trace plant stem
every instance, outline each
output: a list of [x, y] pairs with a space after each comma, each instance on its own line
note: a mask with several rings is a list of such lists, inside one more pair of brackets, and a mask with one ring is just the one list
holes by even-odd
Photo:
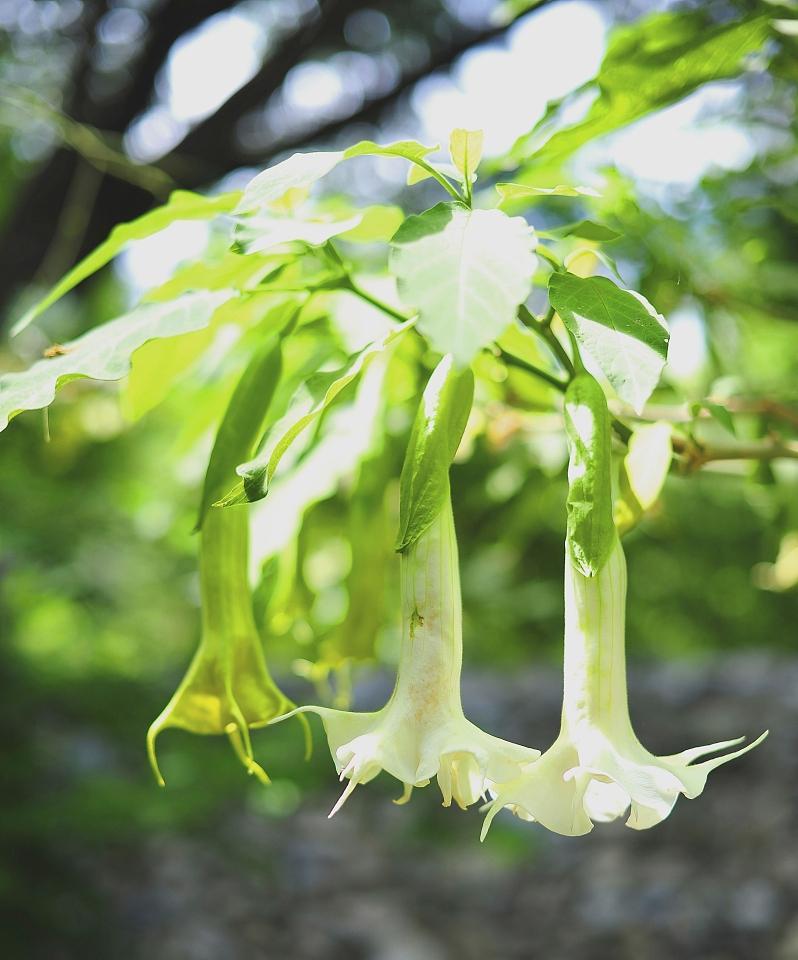
[[564, 393], [567, 388], [567, 384], [548, 372], [528, 362], [515, 357], [502, 350], [500, 353], [501, 360], [508, 366], [515, 367], [534, 375], [559, 391]]
[[466, 203], [465, 199], [450, 181], [430, 164], [422, 159], [414, 159], [413, 162], [441, 184], [454, 199], [462, 203]]
[[348, 281], [342, 289], [347, 290], [371, 305], [397, 320], [401, 322], [407, 321], [410, 317], [371, 294], [362, 288], [349, 276]]
[[574, 365], [570, 357], [553, 331], [531, 313], [523, 303], [518, 310], [518, 315], [522, 322], [541, 336], [569, 376], [573, 377], [575, 370]]

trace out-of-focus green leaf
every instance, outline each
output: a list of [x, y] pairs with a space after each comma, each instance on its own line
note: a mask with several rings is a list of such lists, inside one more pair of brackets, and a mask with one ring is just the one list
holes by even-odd
[[665, 321], [642, 296], [623, 289], [605, 277], [578, 277], [569, 273], [552, 273], [549, 284], [550, 301], [568, 328], [597, 363], [620, 397], [639, 413], [657, 383], [667, 358], [669, 335]]
[[132, 354], [147, 341], [163, 337], [171, 337], [201, 329], [208, 324], [215, 310], [234, 295], [232, 291], [190, 293], [170, 303], [146, 304], [101, 326], [58, 348], [58, 355], [38, 361], [26, 371], [10, 373], [0, 377], [0, 430], [4, 429], [11, 418], [22, 411], [46, 407], [52, 402], [59, 387], [74, 379], [118, 380], [129, 371]]
[[622, 236], [622, 233], [602, 224], [589, 219], [584, 219], [579, 221], [546, 230], [544, 234], [541, 230], [541, 235], [556, 238], [563, 238], [571, 236], [598, 242], [606, 242], [614, 240]]
[[396, 549], [401, 552], [411, 546], [429, 527], [441, 510], [449, 489], [449, 469], [462, 437], [472, 407], [474, 388], [474, 377], [470, 368], [458, 369], [452, 355], [446, 355], [439, 363], [428, 382], [416, 415], [405, 458], [400, 481], [400, 528]]
[[[372, 205], [363, 210], [360, 222], [351, 229], [340, 235], [340, 239], [349, 242], [361, 243], [388, 242], [406, 217], [403, 211], [399, 206], [385, 205]], [[416, 166], [411, 169], [420, 169]]]
[[619, 481], [619, 496], [614, 507], [614, 520], [621, 536], [637, 524], [658, 499], [672, 462], [672, 426], [667, 421], [637, 426], [630, 437], [627, 454], [624, 458]]
[[536, 263], [534, 233], [522, 218], [510, 218], [498, 210], [471, 210], [461, 204], [440, 203], [420, 215], [408, 218], [393, 238], [390, 263], [402, 301], [419, 311], [418, 327], [434, 348], [444, 354], [451, 353], [459, 365], [468, 364], [476, 353], [495, 339], [513, 321], [518, 306], [529, 294]]
[[737, 437], [737, 431], [733, 416], [726, 407], [714, 402], [708, 401], [704, 401], [702, 405], [714, 420], [733, 436]]
[[317, 374], [307, 380], [304, 386], [305, 400], [301, 405], [306, 408], [276, 440], [275, 444], [269, 443], [252, 461], [240, 465], [236, 471], [242, 478], [218, 503], [221, 507], [260, 500], [267, 495], [269, 486], [280, 461], [288, 449], [301, 432], [321, 415], [333, 402], [343, 389], [349, 385], [375, 356], [383, 351], [413, 325], [414, 321], [409, 321], [391, 330], [386, 336], [353, 355], [342, 369]]
[[570, 383], [565, 395], [565, 424], [569, 449], [567, 513], [567, 547], [571, 560], [584, 576], [595, 577], [607, 559], [617, 537], [613, 519], [612, 487], [611, 428], [606, 399], [600, 386], [590, 374], [581, 371]]
[[345, 220], [328, 221], [315, 219], [269, 216], [262, 213], [257, 216], [240, 220], [234, 232], [234, 241], [236, 249], [243, 254], [261, 253], [281, 244], [299, 242], [314, 246], [322, 245], [332, 238], [356, 228], [362, 219], [359, 215]]
[[129, 242], [146, 238], [162, 230], [177, 221], [196, 220], [207, 220], [231, 211], [239, 199], [239, 193], [229, 193], [208, 197], [185, 191], [175, 191], [166, 204], [148, 212], [135, 220], [116, 226], [105, 241], [84, 258], [55, 285], [46, 296], [29, 309], [12, 328], [12, 335], [19, 333], [60, 298], [112, 260]]
[[508, 182], [496, 183], [496, 189], [499, 194], [499, 203], [514, 202], [525, 200], [537, 200], [543, 197], [551, 196], [560, 197], [578, 197], [582, 196], [599, 197], [599, 193], [589, 187], [560, 184], [550, 188], [535, 187], [530, 185]]
[[482, 130], [467, 130], [459, 128], [452, 131], [450, 138], [450, 153], [454, 166], [460, 174], [464, 183], [470, 183], [473, 178], [482, 156], [484, 134]]
[[561, 162], [584, 144], [681, 99], [705, 83], [736, 76], [743, 70], [746, 57], [762, 48], [770, 33], [769, 16], [763, 15], [713, 25], [701, 10], [689, 10], [654, 14], [615, 30], [595, 82], [599, 95], [582, 120], [556, 132], [540, 146], [540, 139], [552, 119], [549, 115], [530, 133], [521, 137], [512, 148], [511, 157], [516, 163], [531, 160], [533, 164]]
[[280, 332], [290, 325], [297, 315], [300, 307], [290, 301], [275, 308], [266, 319], [264, 332], [268, 332], [253, 353], [233, 393], [217, 432], [209, 460], [203, 486], [196, 529], [201, 528], [206, 512], [227, 487], [234, 482], [236, 466], [253, 455], [257, 443], [264, 431], [274, 395], [282, 373], [282, 346]]

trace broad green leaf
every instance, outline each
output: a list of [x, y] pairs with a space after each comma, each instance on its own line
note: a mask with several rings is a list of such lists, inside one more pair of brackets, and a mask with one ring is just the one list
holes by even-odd
[[459, 128], [452, 131], [450, 138], [450, 154], [454, 165], [461, 175], [463, 182], [470, 183], [476, 171], [482, 156], [484, 134], [482, 130], [467, 130]]
[[0, 377], [0, 430], [4, 429], [11, 418], [22, 411], [46, 407], [52, 402], [59, 387], [72, 380], [86, 378], [109, 381], [119, 379], [129, 372], [132, 354], [145, 343], [155, 338], [171, 337], [201, 329], [209, 323], [216, 309], [233, 296], [232, 291], [192, 293], [168, 303], [144, 304], [60, 347], [58, 355], [38, 361], [26, 371], [10, 373]]
[[424, 391], [415, 419], [403, 465], [400, 483], [400, 529], [396, 549], [401, 552], [411, 546], [429, 527], [441, 510], [449, 490], [449, 469], [462, 437], [472, 407], [474, 388], [474, 377], [470, 368], [458, 369], [452, 356], [446, 354], [433, 372]]
[[265, 214], [239, 220], [234, 233], [235, 249], [244, 254], [260, 253], [285, 243], [300, 242], [313, 246], [322, 245], [332, 238], [352, 230], [361, 223], [360, 215], [343, 220], [331, 221], [269, 216]]
[[177, 221], [206, 220], [231, 211], [239, 199], [239, 193], [229, 193], [208, 197], [185, 191], [175, 191], [166, 204], [151, 211], [132, 221], [118, 225], [112, 230], [107, 239], [70, 270], [49, 292], [46, 296], [29, 309], [13, 327], [11, 333], [15, 336], [64, 295], [111, 261], [129, 242], [146, 238], [162, 230]]
[[622, 535], [637, 524], [647, 510], [651, 508], [659, 497], [672, 461], [672, 425], [666, 422], [639, 425], [633, 432], [628, 445], [628, 451], [624, 459], [620, 475], [619, 495], [614, 512], [615, 524]]
[[144, 294], [143, 302], [151, 302], [172, 300], [185, 293], [200, 290], [226, 290], [249, 291], [253, 289], [266, 278], [295, 260], [298, 254], [288, 253], [244, 257], [239, 254], [228, 252], [216, 260], [193, 262], [179, 267], [168, 280]]
[[386, 145], [380, 145], [370, 141], [363, 141], [343, 151], [326, 151], [294, 154], [285, 160], [261, 172], [246, 186], [243, 196], [234, 211], [237, 215], [251, 213], [279, 202], [289, 191], [306, 189], [333, 170], [342, 160], [362, 156], [395, 156], [418, 162], [439, 148], [425, 146], [415, 141], [401, 141]]
[[669, 335], [665, 321], [641, 295], [622, 289], [606, 277], [581, 278], [569, 273], [553, 273], [549, 282], [550, 302], [568, 328], [596, 362], [621, 398], [639, 412], [655, 387], [667, 358]]
[[534, 233], [522, 218], [510, 218], [498, 210], [471, 210], [461, 204], [440, 203], [420, 215], [408, 217], [393, 239], [390, 262], [391, 270], [397, 279], [399, 294], [405, 304], [419, 311], [418, 327], [435, 349], [444, 354], [451, 353], [459, 365], [467, 365], [476, 353], [499, 336], [515, 317], [517, 308], [528, 296], [536, 264]]
[[561, 162], [584, 144], [680, 100], [705, 83], [736, 76], [743, 70], [746, 57], [762, 48], [770, 33], [768, 15], [748, 16], [739, 20], [714, 25], [702, 10], [659, 12], [617, 29], [612, 34], [606, 55], [594, 83], [600, 94], [582, 120], [555, 133], [541, 147], [538, 142], [552, 120], [548, 114], [537, 128], [517, 140], [510, 157], [518, 163], [531, 158], [535, 164]]
[[536, 200], [546, 196], [569, 197], [589, 196], [599, 198], [600, 194], [591, 188], [582, 186], [574, 186], [559, 184], [550, 188], [542, 188], [519, 183], [502, 182], [495, 185], [500, 198], [499, 203], [527, 200]]
[[588, 374], [582, 371], [570, 383], [565, 395], [565, 424], [569, 450], [567, 512], [567, 547], [571, 560], [585, 577], [595, 576], [606, 561], [615, 541], [616, 533], [613, 517], [612, 484], [611, 427], [606, 399], [600, 385]]
[[622, 236], [620, 232], [603, 224], [588, 219], [584, 219], [579, 221], [554, 228], [541, 232], [541, 236], [560, 238], [572, 236], [593, 241], [604, 242], [615, 240]]
[[235, 480], [236, 466], [253, 455], [257, 443], [263, 432], [273, 397], [282, 373], [282, 343], [277, 330], [287, 325], [296, 317], [299, 308], [289, 302], [277, 308], [276, 331], [266, 336], [253, 353], [233, 393], [217, 432], [205, 476], [196, 529], [201, 528], [206, 512], [218, 498]]
[[274, 438], [270, 438], [260, 453], [252, 460], [239, 466], [237, 472], [242, 478], [218, 503], [221, 507], [260, 500], [267, 495], [270, 484], [281, 459], [297, 437], [329, 407], [345, 387], [355, 380], [372, 359], [384, 350], [415, 323], [411, 320], [392, 329], [386, 336], [353, 355], [344, 367], [335, 371], [320, 373], [308, 379], [304, 387], [305, 400], [299, 405], [305, 409], [303, 413], [292, 414], [292, 421], [286, 430]]

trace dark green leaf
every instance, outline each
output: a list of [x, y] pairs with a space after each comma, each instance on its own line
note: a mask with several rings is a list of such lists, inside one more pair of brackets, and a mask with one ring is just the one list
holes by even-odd
[[447, 355], [440, 362], [428, 381], [413, 426], [402, 471], [400, 485], [400, 530], [396, 550], [403, 551], [413, 544], [427, 529], [441, 510], [449, 488], [449, 469], [465, 428], [473, 401], [474, 379], [470, 368], [458, 369], [451, 355]]
[[205, 477], [196, 528], [201, 528], [207, 510], [234, 481], [238, 464], [252, 456], [265, 428], [273, 397], [282, 373], [282, 342], [278, 331], [289, 325], [300, 309], [292, 303], [286, 303], [275, 309], [276, 314], [269, 326], [272, 330], [255, 349], [233, 393], [218, 430], [210, 456]]
[[656, 385], [667, 358], [669, 335], [663, 318], [639, 295], [623, 289], [606, 277], [579, 278], [571, 273], [553, 273], [549, 282], [550, 301], [563, 321], [579, 342], [595, 360], [620, 397], [632, 405], [639, 412]]
[[617, 536], [613, 516], [612, 486], [611, 427], [606, 399], [600, 385], [588, 374], [582, 371], [573, 380], [565, 393], [565, 422], [569, 451], [567, 511], [567, 547], [571, 560], [585, 576], [591, 577], [597, 574], [607, 559]]

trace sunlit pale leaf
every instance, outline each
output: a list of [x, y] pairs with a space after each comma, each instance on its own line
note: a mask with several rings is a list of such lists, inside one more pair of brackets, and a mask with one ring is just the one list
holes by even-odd
[[463, 181], [467, 183], [471, 181], [482, 157], [484, 134], [482, 130], [467, 130], [459, 128], [452, 131], [450, 139], [450, 152], [453, 164], [460, 174]]
[[375, 356], [383, 351], [400, 336], [413, 326], [413, 321], [409, 321], [394, 328], [383, 338], [353, 355], [342, 369], [317, 374], [307, 381], [303, 390], [305, 397], [298, 409], [292, 408], [296, 416], [285, 430], [275, 438], [270, 438], [260, 453], [252, 460], [239, 466], [237, 472], [243, 478], [219, 501], [219, 505], [227, 506], [260, 500], [267, 495], [269, 486], [280, 461], [295, 439], [329, 407], [338, 396], [362, 371]]
[[468, 364], [476, 353], [495, 339], [513, 320], [518, 306], [529, 294], [536, 263], [534, 233], [522, 218], [510, 218], [498, 210], [471, 210], [460, 204], [441, 203], [422, 214], [408, 218], [392, 240], [391, 269], [397, 280], [400, 295], [405, 304], [419, 310], [419, 328], [434, 348], [444, 354], [451, 353], [459, 365]]
[[59, 347], [59, 355], [39, 361], [25, 371], [6, 374], [0, 378], [0, 429], [4, 429], [12, 417], [23, 411], [45, 407], [52, 402], [59, 387], [72, 380], [86, 378], [109, 381], [119, 379], [129, 372], [132, 354], [147, 341], [162, 337], [171, 337], [201, 329], [209, 323], [214, 311], [233, 296], [232, 290], [189, 294], [173, 302], [146, 304], [95, 329], [74, 340]]
[[313, 246], [322, 245], [332, 238], [352, 230], [360, 224], [361, 216], [357, 216], [337, 221], [281, 217], [275, 217], [261, 214], [254, 217], [240, 220], [234, 233], [236, 249], [245, 254], [261, 253], [281, 244], [296, 242], [301, 242]]
[[236, 214], [250, 213], [273, 205], [280, 200], [290, 191], [299, 189], [305, 190], [330, 172], [345, 159], [368, 155], [375, 156], [394, 156], [417, 162], [438, 148], [425, 146], [415, 141], [400, 141], [382, 146], [371, 141], [362, 141], [343, 151], [325, 151], [306, 153], [296, 153], [285, 160], [261, 172], [246, 187], [243, 196], [235, 209]]
[[657, 422], [636, 427], [628, 443], [628, 451], [624, 459], [620, 474], [618, 499], [615, 505], [615, 524], [622, 535], [638, 523], [646, 511], [652, 507], [659, 497], [672, 461], [672, 425], [666, 422]]
[[162, 230], [177, 221], [206, 220], [230, 212], [238, 201], [240, 194], [232, 193], [208, 197], [185, 191], [175, 191], [166, 204], [151, 211], [132, 221], [116, 226], [105, 241], [97, 247], [71, 270], [51, 289], [47, 295], [28, 310], [12, 329], [12, 335], [19, 333], [37, 317], [68, 292], [108, 263], [130, 242], [146, 238]]
[[560, 184], [550, 188], [536, 187], [524, 184], [508, 182], [496, 183], [496, 189], [500, 197], [499, 203], [526, 200], [536, 200], [546, 196], [565, 197], [577, 197], [581, 196], [600, 197], [599, 193], [589, 187]]
[[568, 328], [597, 363], [620, 397], [639, 412], [655, 387], [667, 358], [669, 335], [665, 321], [641, 295], [622, 289], [605, 277], [581, 278], [569, 273], [553, 273], [549, 283], [550, 301]]

